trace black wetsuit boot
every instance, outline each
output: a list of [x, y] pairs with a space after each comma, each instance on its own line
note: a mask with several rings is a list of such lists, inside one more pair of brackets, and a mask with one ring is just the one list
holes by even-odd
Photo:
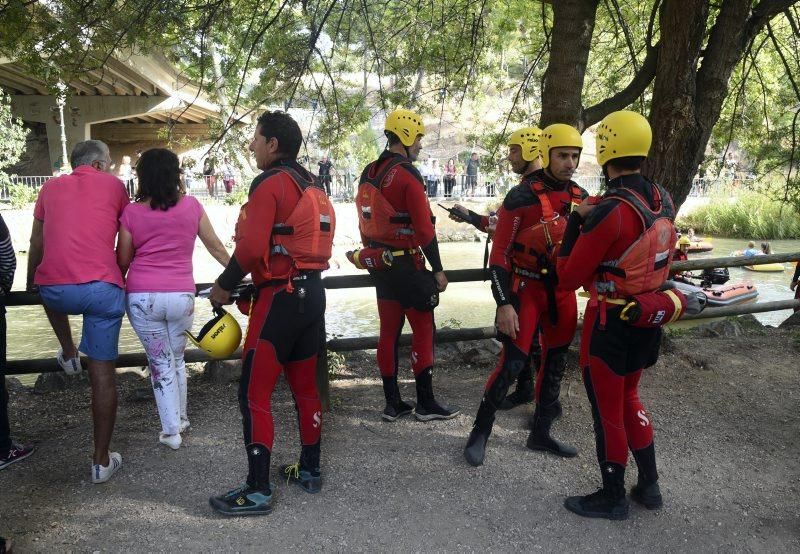
[[450, 419], [456, 417], [461, 411], [456, 407], [452, 407], [439, 403], [434, 396], [432, 384], [432, 368], [427, 368], [416, 376], [417, 405], [415, 411], [415, 417], [421, 421], [428, 421], [438, 419]]
[[631, 499], [651, 510], [660, 509], [663, 504], [663, 499], [658, 482], [654, 444], [650, 444], [647, 448], [632, 451], [638, 470], [638, 480], [637, 485], [633, 486], [630, 492]]
[[403, 416], [411, 414], [414, 408], [412, 405], [402, 401], [396, 376], [392, 377], [383, 377], [383, 386], [386, 402], [386, 406], [381, 417], [387, 421], [394, 421]]
[[565, 499], [564, 505], [569, 510], [583, 517], [600, 518], [615, 520], [623, 520], [628, 518], [629, 510], [629, 504], [625, 495], [624, 481], [625, 467], [611, 462], [601, 464], [601, 471], [603, 487], [596, 492], [585, 496], [573, 496]]
[[507, 395], [497, 408], [501, 410], [509, 410], [523, 404], [531, 403], [533, 400], [534, 391], [533, 372], [530, 364], [528, 363], [519, 374], [517, 378], [517, 382], [515, 391]]
[[282, 474], [287, 480], [287, 482], [296, 484], [306, 492], [314, 494], [320, 492], [322, 484], [320, 465], [321, 440], [316, 443], [309, 445], [302, 445], [299, 462], [295, 464], [282, 465], [280, 469]]
[[563, 457], [573, 457], [577, 455], [577, 450], [573, 447], [563, 443], [551, 437], [550, 433], [553, 422], [560, 415], [561, 407], [559, 402], [560, 386], [566, 367], [566, 347], [555, 350], [550, 350], [548, 354], [542, 369], [545, 373], [542, 377], [541, 386], [539, 393], [539, 400], [534, 413], [531, 429], [526, 445], [529, 449], [547, 451]]
[[269, 471], [271, 456], [271, 452], [265, 445], [254, 443], [247, 446], [248, 464], [249, 468], [247, 480], [245, 484], [226, 493], [209, 499], [210, 506], [221, 514], [228, 516], [266, 515], [272, 512], [272, 495], [269, 480]]
[[482, 465], [484, 461], [487, 442], [492, 430], [494, 419], [495, 419], [494, 412], [489, 405], [486, 397], [484, 397], [479, 408], [475, 421], [464, 450], [464, 456], [469, 464], [476, 467]]

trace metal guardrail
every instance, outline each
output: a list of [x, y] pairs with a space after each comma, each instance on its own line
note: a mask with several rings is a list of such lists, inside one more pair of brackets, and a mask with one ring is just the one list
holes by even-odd
[[[428, 197], [441, 199], [492, 198], [502, 196], [519, 181], [516, 175], [509, 177], [479, 174], [473, 185], [465, 174], [457, 174], [452, 184], [446, 183], [442, 175], [426, 182]], [[689, 194], [690, 197], [706, 197], [723, 193], [734, 195], [740, 190], [752, 190], [755, 180], [751, 178], [727, 179], [707, 179], [695, 178]], [[187, 193], [198, 198], [222, 200], [227, 195], [222, 179], [218, 177], [210, 187], [201, 174], [191, 174], [186, 179]], [[331, 198], [340, 201], [353, 201], [358, 176], [348, 173], [337, 173], [331, 177], [329, 185]], [[574, 180], [591, 194], [597, 194], [605, 182], [603, 176], [577, 176]], [[20, 184], [38, 189], [52, 176], [11, 176], [12, 184]], [[249, 185], [249, 179], [238, 177], [234, 190], [238, 190]], [[0, 201], [8, 201], [10, 197], [8, 187], [0, 187]]]

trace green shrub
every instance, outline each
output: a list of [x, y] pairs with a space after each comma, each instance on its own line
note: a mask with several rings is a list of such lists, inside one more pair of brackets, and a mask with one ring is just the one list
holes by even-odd
[[32, 186], [21, 184], [9, 184], [8, 187], [11, 206], [16, 209], [24, 208], [35, 202], [38, 196], [38, 189]]
[[224, 204], [231, 206], [240, 206], [247, 202], [248, 194], [248, 187], [241, 186], [236, 188], [229, 194], [224, 197]]
[[793, 239], [800, 238], [800, 214], [793, 208], [756, 192], [742, 192], [736, 198], [724, 197], [713, 197], [708, 205], [699, 207], [685, 217], [681, 217], [677, 222], [678, 229], [692, 228], [698, 233], [735, 238], [762, 239]]

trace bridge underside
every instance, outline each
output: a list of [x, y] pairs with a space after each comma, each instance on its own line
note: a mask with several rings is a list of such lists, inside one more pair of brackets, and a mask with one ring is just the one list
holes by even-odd
[[[64, 126], [68, 154], [76, 143], [91, 138], [102, 140], [110, 145], [112, 158], [118, 165], [123, 155], [132, 155], [138, 150], [156, 146], [181, 145], [187, 150], [193, 144], [206, 142], [210, 134], [208, 120], [219, 117], [219, 107], [208, 101], [195, 85], [189, 82], [162, 56], [130, 55], [126, 57], [109, 58], [99, 67], [69, 81], [64, 109]], [[57, 101], [55, 83], [46, 83], [11, 60], [0, 60], [0, 87], [11, 95], [13, 113], [31, 128], [26, 156], [12, 172], [22, 175], [48, 175], [62, 166], [61, 121]]]

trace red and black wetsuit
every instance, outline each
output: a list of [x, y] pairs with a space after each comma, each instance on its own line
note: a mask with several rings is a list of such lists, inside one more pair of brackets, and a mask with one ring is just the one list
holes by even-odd
[[431, 265], [432, 272], [443, 271], [435, 229], [423, 179], [417, 170], [404, 156], [386, 150], [380, 157], [365, 168], [361, 180], [378, 175], [390, 161], [398, 164], [388, 173], [380, 184], [380, 193], [397, 213], [407, 214], [413, 232], [396, 238], [378, 241], [373, 237], [361, 235], [364, 247], [387, 247], [394, 251], [403, 250], [413, 253], [395, 257], [391, 268], [387, 271], [370, 271], [376, 290], [380, 327], [377, 360], [381, 375], [386, 383], [396, 379], [398, 368], [398, 340], [406, 318], [412, 327], [412, 347], [411, 364], [414, 375], [418, 378], [423, 372], [430, 373], [434, 360], [433, 342], [434, 332], [434, 315], [432, 310], [422, 311], [411, 306], [399, 288], [408, 283], [398, 283], [398, 276], [415, 271], [420, 272], [425, 270], [425, 260], [419, 252], [420, 248]]
[[[543, 170], [538, 170], [523, 177], [522, 182], [510, 190], [497, 214], [498, 220], [490, 257], [490, 278], [492, 291], [498, 307], [512, 304], [519, 317], [519, 330], [515, 339], [506, 336], [502, 337], [503, 349], [497, 365], [487, 381], [481, 411], [492, 417], [510, 386], [525, 365], [536, 330], [540, 326], [540, 342], [543, 355], [537, 376], [534, 395], [538, 413], [552, 420], [559, 415], [560, 409], [558, 402], [561, 382], [566, 365], [566, 352], [576, 330], [577, 318], [575, 292], [556, 289], [554, 269], [551, 256], [556, 253], [538, 252], [541, 269], [548, 269], [547, 273], [526, 271], [516, 266], [514, 256], [522, 248], [517, 241], [520, 232], [541, 223], [543, 214], [539, 195], [534, 190], [534, 183], [541, 183], [554, 212], [561, 217], [567, 217], [575, 200], [573, 192], [577, 184], [555, 180]], [[581, 199], [587, 193], [578, 188]]]
[[239, 403], [243, 418], [244, 441], [248, 452], [249, 468], [248, 484], [257, 489], [268, 488], [268, 470], [274, 435], [271, 396], [280, 374], [284, 373], [295, 400], [299, 423], [302, 447], [300, 464], [302, 469], [319, 472], [321, 424], [321, 407], [316, 384], [316, 362], [326, 303], [326, 298], [319, 271], [298, 271], [293, 269], [292, 258], [282, 253], [271, 253], [273, 244], [271, 238], [273, 226], [285, 222], [301, 198], [300, 190], [291, 177], [275, 166], [290, 167], [306, 180], [313, 181], [313, 176], [295, 161], [281, 161], [255, 178], [251, 185], [247, 204], [243, 205], [236, 231], [236, 247], [228, 265], [217, 281], [224, 290], [231, 290], [249, 272], [259, 292], [252, 308], [243, 349], [243, 367], [239, 390]]
[[[798, 261], [796, 265], [795, 271], [793, 276], [792, 281], [798, 281], [800, 278], [800, 261]], [[800, 284], [795, 289], [794, 299], [800, 299]], [[794, 310], [795, 312], [800, 311], [800, 308], [795, 308]]]
[[[534, 400], [533, 372], [538, 370], [541, 363], [541, 347], [539, 333], [541, 329], [537, 326], [532, 337], [529, 349], [529, 353], [524, 366], [517, 376], [517, 384], [515, 392], [509, 394], [498, 408], [501, 409], [510, 409], [522, 403], [528, 403]], [[468, 222], [480, 231], [488, 233], [488, 228], [490, 224], [488, 215], [480, 215], [472, 210], [468, 210]], [[487, 262], [487, 255], [485, 254], [484, 266]], [[487, 237], [487, 249], [490, 238], [491, 237]]]
[[[627, 325], [618, 317], [622, 306], [605, 303], [606, 321], [602, 326], [599, 315], [603, 305], [589, 304], [585, 311], [581, 342], [580, 359], [585, 387], [592, 406], [598, 459], [603, 473], [624, 473], [630, 447], [637, 462], [640, 478], [647, 482], [655, 482], [657, 478], [651, 417], [639, 398], [638, 385], [643, 369], [654, 365], [657, 361], [662, 333], [660, 328], [640, 328]], [[559, 286], [571, 291], [583, 286], [588, 290], [597, 278], [598, 268], [605, 263], [619, 258], [644, 232], [642, 220], [633, 207], [618, 199], [608, 198], [601, 201], [584, 221], [575, 211], [571, 216], [558, 257]], [[608, 182], [609, 193], [618, 188], [628, 188], [640, 195], [653, 210], [657, 209], [653, 184], [638, 174], [621, 176]]]

